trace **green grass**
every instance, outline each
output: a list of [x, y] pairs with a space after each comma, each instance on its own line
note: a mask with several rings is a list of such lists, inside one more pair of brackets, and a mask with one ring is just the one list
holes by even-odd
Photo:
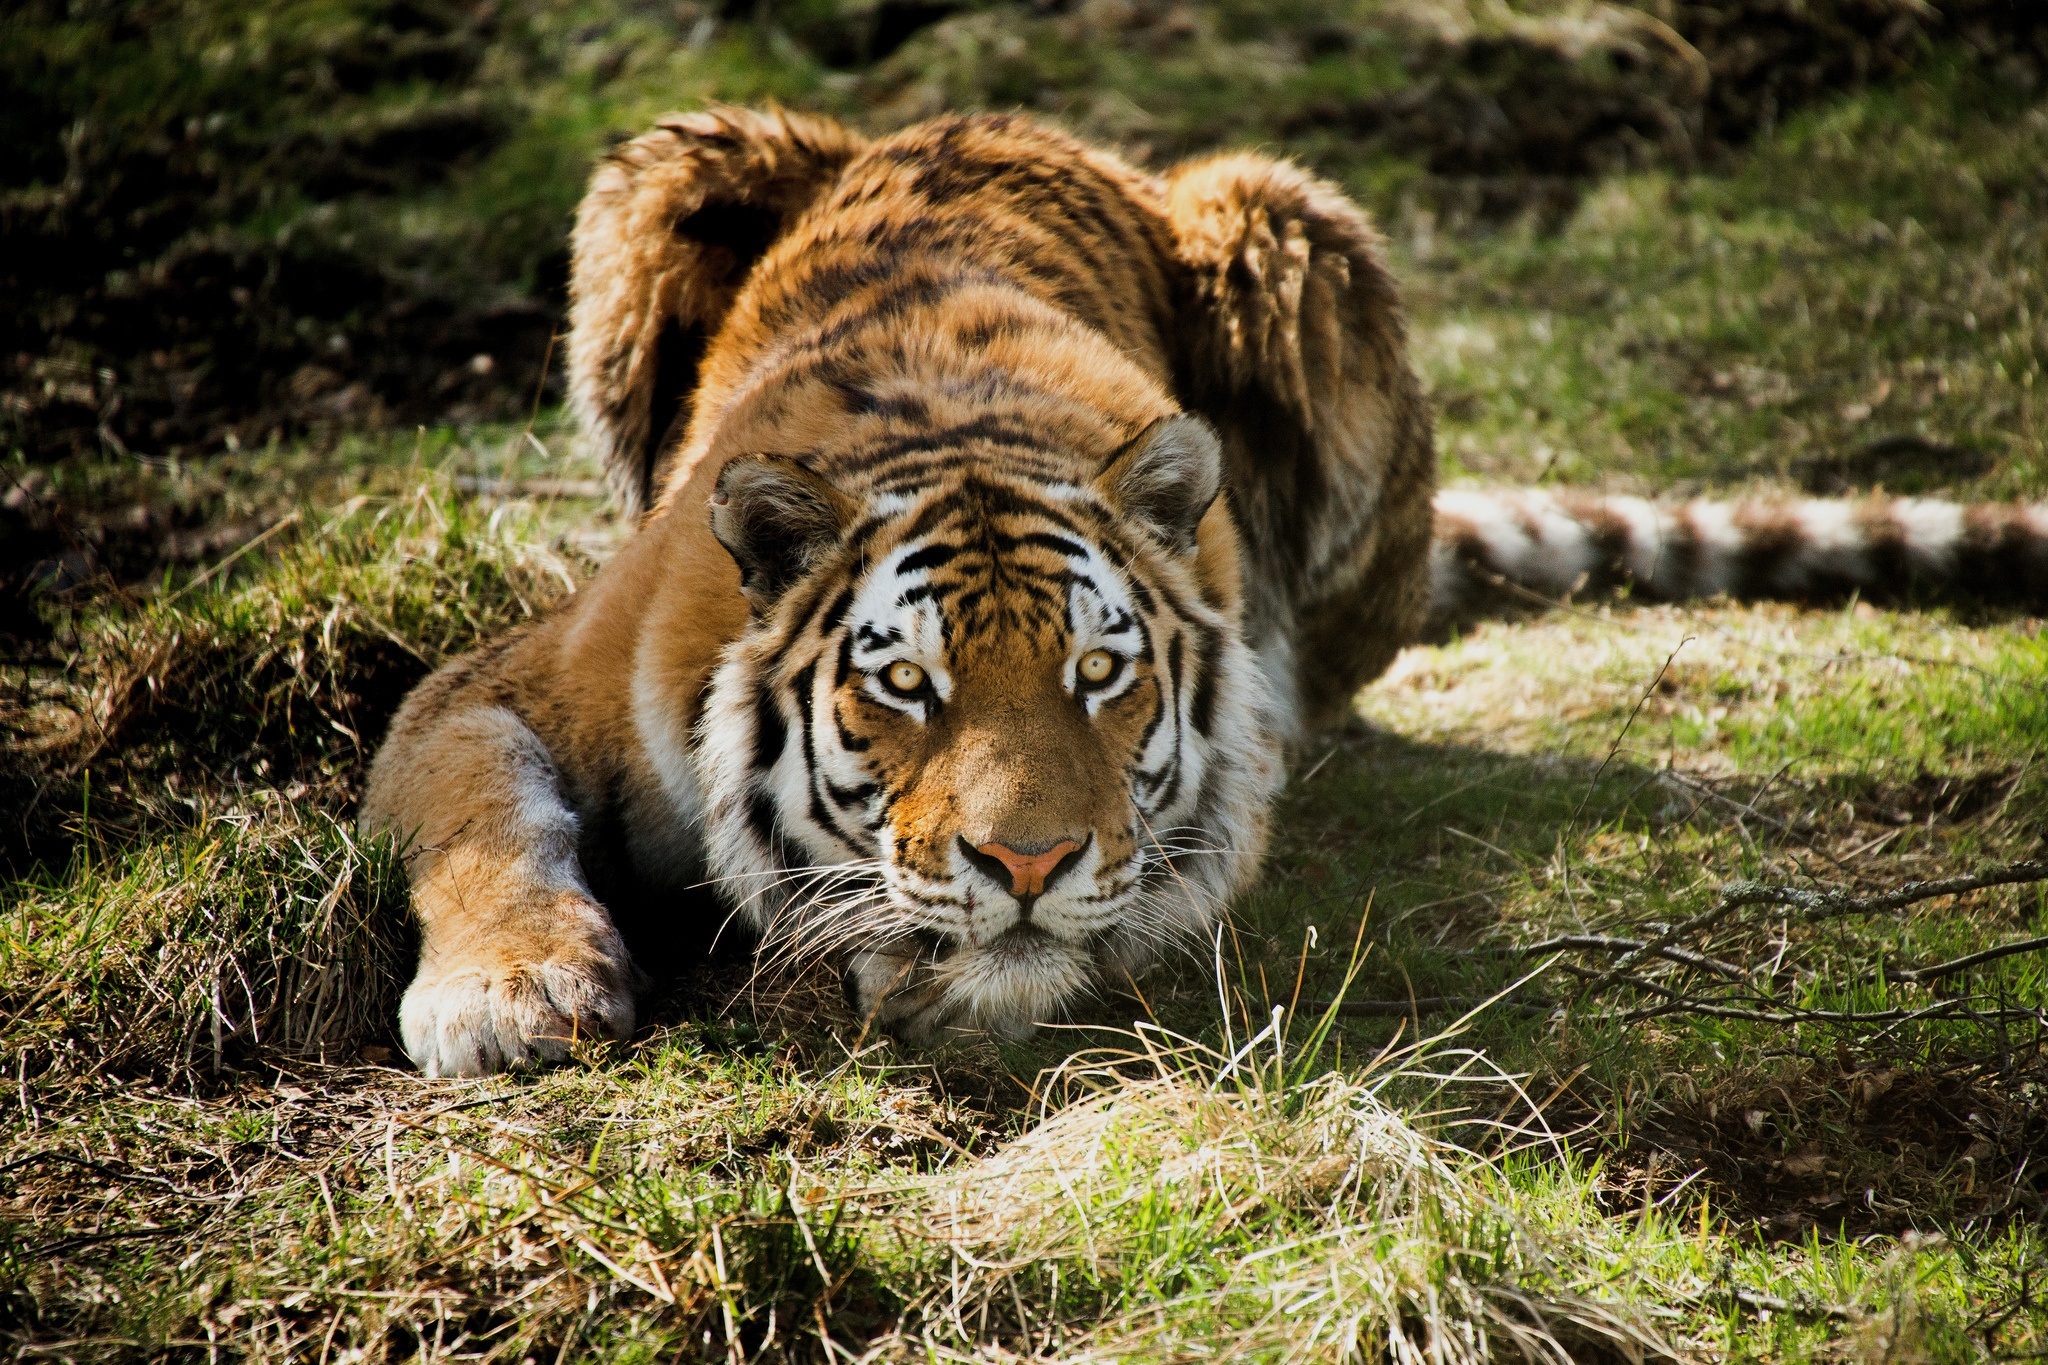
[[[1592, 990], [1613, 954], [1516, 950], [1559, 935], [1653, 938], [1744, 878], [1872, 890], [2042, 854], [2048, 810], [2048, 632], [2039, 618], [1942, 603], [1916, 611], [1586, 601], [1412, 651], [1358, 700], [1359, 725], [1312, 746], [1280, 807], [1274, 861], [1210, 961], [1175, 963], [1028, 1043], [915, 1053], [863, 1036], [825, 980], [754, 980], [744, 959], [722, 958], [652, 1002], [650, 1030], [551, 1072], [445, 1086], [401, 1069], [391, 1019], [409, 951], [388, 851], [356, 840], [347, 816], [378, 722], [412, 679], [573, 591], [617, 534], [590, 503], [533, 480], [590, 474], [552, 417], [533, 428], [462, 427], [164, 462], [77, 461], [38, 472], [78, 507], [172, 504], [192, 524], [279, 527], [232, 563], [232, 541], [144, 584], [45, 600], [54, 645], [0, 670], [8, 812], [28, 831], [0, 907], [0, 1334], [27, 1359], [710, 1358], [1408, 1359], [1625, 1358], [1636, 1348], [1739, 1361], [1982, 1361], [2048, 1350], [2039, 1166], [2048, 957], [2021, 952], [1925, 983], [1894, 974], [2048, 932], [2043, 884], [1993, 888], [1888, 914], [1820, 917], [1752, 908], [1682, 941], [1739, 976], [1655, 958]], [[1484, 225], [1412, 203], [1389, 216], [1450, 476], [1687, 491], [1862, 480], [1962, 497], [2048, 492], [2042, 442], [2044, 115], [1951, 59], [1926, 76], [1800, 114], [1719, 174], [1612, 176], [1561, 221]], [[1911, 1021], [1634, 1016], [1673, 993], [1737, 998], [1762, 1011], [1935, 1011]], [[1358, 168], [1354, 185], [1397, 195], [1398, 158]], [[1919, 437], [1919, 453], [1864, 451], [1877, 435]], [[975, 14], [916, 41], [966, 43]], [[1255, 43], [1222, 21], [1196, 43]], [[560, 129], [595, 118], [570, 99]]]
[[[1542, 480], [1668, 493], [1776, 480], [1998, 499], [2048, 493], [2048, 271], [2047, 113], [1953, 56], [1917, 81], [1804, 113], [1726, 177], [1637, 176], [1606, 181], [1554, 235], [1529, 222], [1472, 251], [1455, 242], [1439, 247], [1432, 215], [1415, 214], [1397, 235], [1418, 327], [1418, 358], [1435, 394], [1448, 475], [1527, 483]], [[1885, 461], [1871, 444], [1889, 436], [1926, 442], [1918, 457]]]

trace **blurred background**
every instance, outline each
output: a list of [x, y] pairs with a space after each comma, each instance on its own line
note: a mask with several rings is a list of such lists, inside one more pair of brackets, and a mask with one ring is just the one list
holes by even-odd
[[[2010, 436], [2030, 437], [2043, 180], [2039, 102], [2048, 72], [2048, 7], [2031, 0], [1514, 0], [1338, 0], [1333, 4], [1087, 0], [1064, 3], [845, 0], [25, 0], [0, 15], [0, 447], [13, 473], [0, 493], [2, 636], [37, 630], [20, 594], [106, 571], [126, 580], [227, 550], [265, 523], [246, 451], [330, 450], [349, 433], [455, 431], [548, 409], [561, 391], [549, 351], [563, 321], [569, 220], [594, 157], [665, 111], [724, 100], [818, 109], [878, 133], [944, 110], [1024, 108], [1153, 165], [1231, 145], [1290, 154], [1346, 185], [1386, 224], [1419, 321], [1418, 362], [1440, 405], [1447, 474], [1678, 485], [1770, 475], [1824, 488], [1919, 479], [1931, 449], [1945, 478], [1991, 476], [1976, 492], [2013, 492]], [[2019, 384], [1987, 412], [1957, 372], [1994, 353], [2004, 317], [2019, 361], [1984, 382]], [[1887, 401], [1920, 405], [1910, 423], [1867, 424]], [[207, 478], [133, 483], [209, 460]], [[216, 496], [242, 465], [246, 497]]]
[[90, 448], [166, 457], [332, 427], [507, 415], [531, 403], [564, 305], [569, 220], [593, 158], [664, 111], [715, 101], [780, 101], [882, 131], [946, 110], [1025, 108], [1156, 165], [1222, 146], [1255, 145], [1292, 155], [1346, 184], [1398, 231], [1426, 213], [1441, 226], [1567, 216], [1595, 179], [1621, 170], [1709, 170], [1804, 106], [1944, 57], [1972, 62], [2016, 95], [2035, 92], [2048, 66], [2048, 6], [2000, 0], [1745, 0], [1616, 4], [1411, 0], [1276, 4], [1095, 0], [1063, 5], [886, 0], [29, 0], [0, 19], [0, 396], [7, 441], [36, 459]]

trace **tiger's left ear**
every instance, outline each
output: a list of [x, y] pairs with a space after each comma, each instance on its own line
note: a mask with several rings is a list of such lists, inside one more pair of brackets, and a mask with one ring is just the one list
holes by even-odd
[[817, 564], [838, 542], [856, 510], [850, 499], [819, 477], [786, 457], [742, 456], [730, 460], [720, 472], [710, 506], [712, 532], [740, 566], [743, 593], [756, 614], [765, 614], [782, 594]]
[[1184, 555], [1195, 553], [1198, 525], [1221, 489], [1223, 473], [1221, 444], [1211, 427], [1197, 415], [1185, 413], [1157, 420], [1115, 458], [1097, 481], [1097, 488], [1131, 515], [1144, 522], [1169, 549]]

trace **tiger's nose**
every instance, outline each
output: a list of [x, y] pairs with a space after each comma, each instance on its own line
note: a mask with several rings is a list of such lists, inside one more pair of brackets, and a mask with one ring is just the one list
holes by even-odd
[[971, 846], [963, 836], [959, 837], [960, 848], [967, 860], [1000, 885], [1004, 885], [1026, 908], [1077, 864], [1093, 834], [1085, 840], [1062, 839], [1048, 846], [1030, 846], [1020, 849], [995, 841]]

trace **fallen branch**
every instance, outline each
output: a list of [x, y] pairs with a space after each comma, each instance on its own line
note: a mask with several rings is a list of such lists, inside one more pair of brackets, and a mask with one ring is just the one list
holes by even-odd
[[1299, 1008], [1302, 1015], [1317, 1016], [1333, 1011], [1340, 1017], [1371, 1018], [1406, 1018], [1421, 1015], [1472, 1011], [1491, 1004], [1526, 1015], [1544, 1013], [1555, 1007], [1555, 1002], [1540, 998], [1524, 999], [1501, 999], [1479, 996], [1429, 996], [1398, 1000], [1366, 1000], [1304, 1001]]
[[1689, 1015], [1777, 1025], [1812, 1023], [1848, 1026], [1930, 1021], [1965, 1020], [1982, 1023], [2033, 1022], [2048, 1025], [2048, 1008], [2022, 1008], [1974, 1009], [1967, 1000], [1943, 1000], [1920, 1008], [1867, 1011], [1808, 1010], [1774, 1001], [1763, 1002], [1777, 1008], [1757, 1008], [1679, 997], [1664, 1004], [1611, 1015], [1591, 1016], [1589, 1021], [1635, 1023], [1677, 1015]]
[[1697, 1296], [1690, 1296], [1694, 1302], [1731, 1301], [1739, 1306], [1755, 1310], [1808, 1319], [1823, 1319], [1848, 1322], [1861, 1322], [1865, 1315], [1857, 1308], [1802, 1296], [1795, 1301], [1740, 1287], [1728, 1287]]
[[2014, 955], [2048, 948], [2048, 935], [2013, 942], [1960, 957], [1947, 962], [1916, 969], [1886, 969], [1884, 974], [1887, 981], [1914, 984], [1936, 979], [1987, 962]]
[[1471, 950], [1466, 956], [1508, 956], [1527, 957], [1567, 951], [1645, 953], [1677, 964], [1711, 972], [1730, 980], [1747, 980], [1747, 974], [1737, 966], [1690, 950], [1668, 945], [1660, 946], [1651, 951], [1652, 946], [1647, 941], [1608, 935], [1563, 935], [1525, 945], [1509, 945]]
[[451, 480], [458, 491], [478, 495], [505, 497], [602, 499], [610, 495], [606, 486], [600, 481], [551, 478], [510, 479], [464, 475], [457, 475]]
[[1680, 939], [1711, 927], [1738, 910], [1756, 905], [1778, 905], [1796, 909], [1816, 918], [1835, 918], [1858, 914], [1885, 914], [1922, 901], [1997, 886], [2048, 881], [2048, 863], [2026, 860], [1972, 875], [1931, 882], [1911, 882], [1889, 892], [1859, 897], [1840, 890], [1817, 891], [1750, 881], [1726, 883], [1715, 906], [1647, 941], [1641, 949], [1626, 953], [1579, 993], [1582, 998], [1608, 989], [1646, 957], [1660, 957]]
[[1915, 903], [1944, 896], [1959, 895], [1988, 887], [2048, 881], [2048, 862], [2022, 861], [1976, 874], [1930, 882], [1909, 882], [1892, 891], [1859, 897], [1840, 890], [1818, 891], [1754, 882], [1734, 882], [1723, 887], [1720, 911], [1757, 905], [1779, 905], [1799, 910], [1813, 917], [1831, 918], [1862, 914], [1872, 915], [1890, 913]]

